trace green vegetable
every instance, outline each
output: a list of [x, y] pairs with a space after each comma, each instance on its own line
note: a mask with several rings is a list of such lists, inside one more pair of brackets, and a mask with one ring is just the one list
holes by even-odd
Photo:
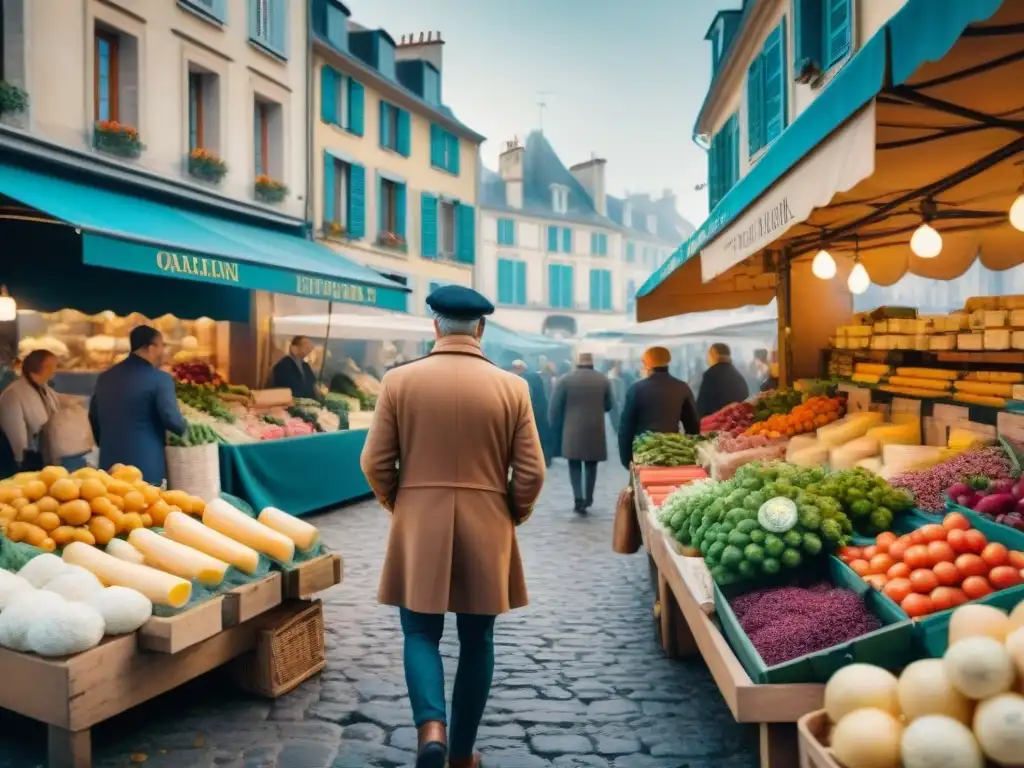
[[822, 551], [823, 543], [820, 537], [813, 533], [803, 533], [803, 550], [808, 554], [813, 556], [818, 554]]
[[737, 568], [743, 560], [743, 552], [738, 546], [732, 545], [727, 545], [723, 551], [721, 557], [721, 564], [726, 567], [731, 568]]
[[763, 572], [770, 575], [779, 574], [781, 567], [781, 565], [778, 559], [771, 557], [764, 559], [761, 565]]
[[802, 542], [802, 537], [800, 532], [794, 528], [782, 534], [782, 538], [785, 544], [789, 547], [796, 548], [800, 546]]
[[780, 558], [782, 565], [788, 568], [796, 568], [801, 564], [802, 560], [800, 553], [798, 550], [791, 548], [786, 548]]
[[728, 543], [742, 549], [751, 543], [750, 537], [738, 530], [735, 530], [728, 534]]
[[764, 544], [764, 548], [768, 556], [774, 558], [780, 557], [785, 548], [785, 543], [776, 534], [768, 533], [765, 538]]
[[757, 564], [762, 563], [765, 557], [764, 549], [760, 546], [752, 543], [745, 548], [744, 551], [745, 561]]

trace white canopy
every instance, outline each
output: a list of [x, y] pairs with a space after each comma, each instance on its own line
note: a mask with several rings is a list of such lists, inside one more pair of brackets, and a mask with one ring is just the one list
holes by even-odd
[[432, 340], [435, 335], [432, 318], [382, 312], [368, 313], [335, 312], [329, 319], [328, 314], [296, 315], [274, 318], [272, 331], [277, 335], [304, 335], [316, 338], [326, 338], [329, 321], [331, 339], [398, 341], [413, 341]]

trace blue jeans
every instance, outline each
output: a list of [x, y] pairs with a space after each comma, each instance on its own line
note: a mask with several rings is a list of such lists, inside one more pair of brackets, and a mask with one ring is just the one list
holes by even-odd
[[[456, 617], [460, 648], [460, 653], [453, 691], [451, 725], [449, 737], [449, 756], [456, 758], [466, 758], [472, 756], [478, 728], [488, 699], [493, 676], [494, 660], [493, 629], [496, 616], [458, 613]], [[416, 727], [431, 721], [447, 723], [444, 684], [444, 672], [439, 646], [443, 632], [445, 616], [441, 614], [424, 614], [401, 608], [400, 616], [404, 639], [404, 664], [406, 681]]]

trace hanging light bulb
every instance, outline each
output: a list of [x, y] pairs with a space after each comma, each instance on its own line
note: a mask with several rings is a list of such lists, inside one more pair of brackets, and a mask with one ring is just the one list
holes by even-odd
[[858, 259], [855, 263], [847, 281], [848, 288], [852, 294], [858, 295], [865, 293], [870, 285], [870, 277], [866, 269]]
[[835, 277], [837, 270], [837, 266], [835, 260], [827, 250], [821, 249], [815, 256], [812, 262], [812, 272], [815, 277], [824, 280], [829, 280]]
[[0, 322], [10, 322], [17, 319], [17, 305], [15, 300], [8, 295], [6, 287], [0, 287]]
[[914, 233], [910, 241], [910, 246], [913, 253], [920, 258], [925, 259], [929, 259], [937, 257], [941, 252], [943, 244], [941, 234], [926, 222], [920, 225]]
[[1009, 210], [1009, 220], [1012, 226], [1018, 230], [1024, 232], [1024, 189], [1016, 199]]

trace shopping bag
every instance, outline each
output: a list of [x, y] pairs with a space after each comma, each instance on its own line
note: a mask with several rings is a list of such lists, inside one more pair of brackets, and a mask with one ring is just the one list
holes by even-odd
[[642, 536], [638, 520], [633, 506], [633, 487], [627, 486], [619, 495], [617, 503], [613, 531], [612, 547], [614, 552], [621, 554], [634, 554], [642, 547]]

